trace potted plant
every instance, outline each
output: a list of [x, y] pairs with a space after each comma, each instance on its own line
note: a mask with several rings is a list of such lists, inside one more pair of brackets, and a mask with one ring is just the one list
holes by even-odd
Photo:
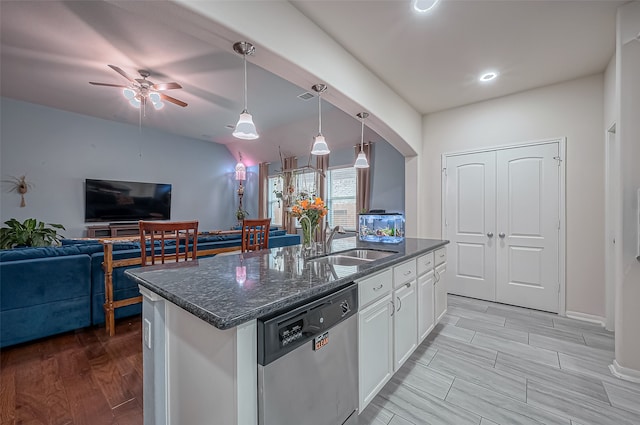
[[59, 243], [60, 239], [55, 229], [66, 230], [63, 225], [40, 222], [33, 218], [29, 218], [22, 223], [15, 219], [11, 219], [5, 222], [7, 226], [0, 229], [0, 249], [9, 249], [15, 247], [36, 247], [56, 245]]
[[243, 219], [249, 215], [247, 211], [240, 207], [236, 212], [236, 217], [239, 222], [242, 222]]

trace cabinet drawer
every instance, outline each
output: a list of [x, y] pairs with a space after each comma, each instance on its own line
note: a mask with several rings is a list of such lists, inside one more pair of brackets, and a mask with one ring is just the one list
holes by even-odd
[[416, 263], [415, 259], [404, 262], [398, 265], [393, 268], [394, 287], [396, 288], [407, 282], [416, 278]]
[[392, 272], [390, 268], [376, 275], [363, 279], [358, 283], [359, 301], [360, 309], [369, 303], [389, 293], [392, 286]]
[[434, 255], [433, 251], [428, 253], [421, 256], [417, 258], [417, 272], [419, 276], [433, 269], [434, 265]]
[[441, 248], [435, 251], [435, 264], [436, 266], [446, 262], [446, 248]]

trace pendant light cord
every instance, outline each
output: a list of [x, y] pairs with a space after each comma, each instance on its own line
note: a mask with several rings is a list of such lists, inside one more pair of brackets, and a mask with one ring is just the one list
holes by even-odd
[[247, 63], [246, 54], [247, 53], [243, 54], [244, 62], [244, 110], [246, 113], [247, 109]]
[[319, 105], [319, 130], [318, 134], [321, 135], [321, 128], [322, 124], [321, 113], [321, 92], [318, 93]]
[[361, 121], [361, 151], [359, 152], [363, 152], [363, 143], [364, 125], [364, 118], [362, 118]]

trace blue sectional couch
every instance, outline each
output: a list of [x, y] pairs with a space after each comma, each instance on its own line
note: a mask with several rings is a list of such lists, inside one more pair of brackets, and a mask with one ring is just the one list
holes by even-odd
[[[102, 324], [105, 320], [103, 308], [104, 297], [104, 273], [102, 267], [104, 257], [103, 246], [96, 241], [84, 240], [63, 240], [63, 245], [59, 247], [33, 248], [19, 248], [8, 250], [0, 250], [0, 348], [92, 325]], [[139, 296], [138, 287], [123, 274], [128, 267], [115, 268], [113, 274], [114, 300]], [[240, 235], [204, 235], [198, 237], [198, 250], [240, 246]], [[269, 239], [269, 248], [299, 244], [299, 235], [287, 235], [284, 230], [271, 229]], [[114, 244], [113, 259], [135, 258], [140, 256], [140, 248], [138, 243]], [[141, 303], [116, 309], [116, 318], [132, 316], [141, 313]]]

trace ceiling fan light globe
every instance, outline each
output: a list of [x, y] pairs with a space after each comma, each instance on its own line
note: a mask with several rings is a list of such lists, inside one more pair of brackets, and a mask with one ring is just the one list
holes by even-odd
[[325, 137], [320, 134], [315, 137], [313, 146], [311, 152], [312, 155], [325, 155], [330, 153], [330, 151], [326, 142]]
[[369, 165], [365, 154], [361, 151], [358, 155], [354, 165], [355, 168], [369, 168]]
[[134, 98], [133, 98], [129, 100], [129, 102], [134, 108], [139, 109], [141, 107], [141, 103], [138, 99]]
[[150, 92], [149, 94], [149, 98], [154, 104], [159, 103], [161, 103], [161, 97], [159, 93], [155, 92]]
[[123, 88], [123, 94], [126, 99], [130, 100], [136, 97], [136, 93], [133, 89], [129, 88], [125, 88], [124, 90]]
[[165, 104], [162, 102], [161, 101], [155, 102], [152, 101], [153, 107], [154, 105], [155, 110], [160, 110], [164, 108]]
[[255, 125], [252, 119], [252, 115], [245, 110], [241, 113], [238, 121], [232, 134], [234, 137], [245, 140], [254, 140], [259, 138]]

